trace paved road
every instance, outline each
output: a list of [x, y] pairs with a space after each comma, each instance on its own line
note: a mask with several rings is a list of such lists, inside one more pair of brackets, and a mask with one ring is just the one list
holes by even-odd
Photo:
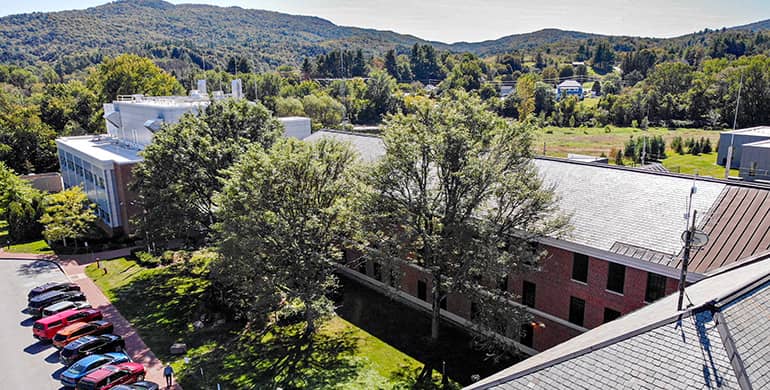
[[55, 378], [62, 369], [62, 365], [58, 363], [58, 351], [49, 344], [38, 343], [32, 336], [32, 319], [21, 311], [27, 304], [27, 292], [34, 287], [49, 281], [66, 281], [67, 279], [56, 264], [44, 261], [0, 260], [0, 366], [2, 370], [0, 377], [0, 389], [60, 389], [60, 383]]

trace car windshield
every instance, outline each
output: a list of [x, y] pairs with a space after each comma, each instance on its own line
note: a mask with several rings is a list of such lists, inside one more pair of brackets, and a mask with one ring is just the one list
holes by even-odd
[[67, 339], [67, 336], [62, 334], [56, 334], [53, 339], [53, 341], [63, 341]]
[[64, 357], [68, 357], [73, 355], [76, 351], [76, 349], [75, 349], [66, 348], [61, 351], [61, 356]]
[[77, 385], [77, 389], [80, 390], [95, 390], [96, 388], [96, 384], [91, 382], [81, 380]]
[[76, 363], [67, 370], [70, 371], [74, 373], [78, 373], [84, 371], [87, 367], [88, 366], [82, 363], [78, 362]]
[[44, 328], [43, 324], [39, 323], [35, 322], [37, 323], [34, 323], [33, 328], [36, 329], [40, 330], [44, 329]]

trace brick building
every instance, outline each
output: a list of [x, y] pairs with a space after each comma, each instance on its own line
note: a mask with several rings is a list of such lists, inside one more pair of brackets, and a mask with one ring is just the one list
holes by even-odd
[[[770, 192], [767, 187], [673, 174], [550, 158], [538, 158], [533, 161], [546, 183], [554, 186], [562, 210], [571, 214], [572, 231], [564, 237], [545, 237], [538, 244], [549, 253], [539, 271], [505, 278], [503, 287], [521, 297], [519, 304], [528, 306], [535, 320], [524, 328], [519, 342], [522, 350], [533, 353], [547, 349], [598, 326], [641, 308], [676, 291], [680, 274], [683, 244], [680, 238], [686, 227], [685, 213], [689, 194], [694, 185], [697, 190], [692, 199], [692, 208], [697, 211], [696, 225], [710, 236], [710, 242], [692, 255], [686, 282], [693, 283], [704, 278], [708, 273], [770, 248], [770, 218]], [[399, 287], [410, 304], [426, 309], [431, 303], [431, 278], [414, 265], [401, 264]], [[384, 154], [384, 144], [380, 138], [349, 133], [322, 131], [314, 134], [314, 139], [329, 137], [348, 142], [369, 162]], [[389, 273], [370, 260], [362, 264], [356, 254], [350, 252], [348, 259], [357, 272], [348, 274], [375, 286], [388, 284]], [[449, 296], [442, 308], [445, 318], [460, 325], [466, 325], [471, 316], [471, 302], [461, 296]]]

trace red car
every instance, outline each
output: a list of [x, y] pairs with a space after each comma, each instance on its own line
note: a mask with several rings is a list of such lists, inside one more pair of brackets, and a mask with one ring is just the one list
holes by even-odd
[[102, 319], [102, 314], [100, 310], [89, 308], [87, 309], [73, 309], [58, 313], [54, 315], [37, 320], [33, 326], [33, 336], [42, 341], [48, 341], [52, 339], [57, 332], [68, 325], [79, 322], [88, 322]]
[[105, 390], [110, 389], [121, 384], [130, 384], [144, 379], [145, 375], [145, 369], [141, 364], [133, 362], [126, 362], [121, 364], [104, 366], [93, 371], [81, 379], [77, 385], [77, 390]]

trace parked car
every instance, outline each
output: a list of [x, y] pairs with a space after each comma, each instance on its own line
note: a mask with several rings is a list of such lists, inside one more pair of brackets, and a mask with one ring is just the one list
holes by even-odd
[[42, 285], [36, 287], [29, 291], [28, 296], [28, 300], [34, 297], [48, 292], [55, 291], [80, 291], [79, 285], [69, 282], [49, 282]]
[[86, 301], [85, 295], [79, 291], [51, 291], [36, 296], [29, 300], [27, 309], [27, 313], [35, 317], [41, 317], [43, 309], [56, 303], [64, 301]]
[[99, 335], [113, 333], [113, 325], [110, 321], [99, 320], [86, 323], [82, 322], [75, 323], [67, 326], [58, 331], [52, 339], [54, 347], [61, 349], [71, 342], [88, 335]]
[[121, 336], [109, 334], [95, 336], [91, 335], [82, 337], [68, 344], [60, 351], [59, 358], [61, 363], [68, 366], [88, 355], [93, 354], [112, 352], [122, 352], [125, 346], [125, 342]]
[[129, 384], [144, 380], [145, 375], [145, 369], [141, 364], [132, 362], [127, 362], [114, 365], [108, 365], [97, 369], [89, 373], [80, 380], [77, 385], [77, 390], [108, 390], [122, 384]]
[[42, 311], [42, 317], [46, 317], [71, 309], [78, 309], [91, 308], [90, 304], [84, 301], [64, 301], [45, 307]]
[[112, 390], [159, 390], [160, 386], [156, 383], [147, 381], [140, 381], [132, 384], [124, 385], [119, 385], [112, 388]]
[[72, 309], [47, 317], [42, 318], [36, 321], [33, 325], [33, 336], [39, 340], [44, 341], [48, 341], [52, 339], [59, 330], [71, 324], [79, 322], [88, 322], [102, 319], [102, 314], [100, 310], [91, 308], [87, 309]]
[[119, 352], [109, 352], [111, 353], [89, 355], [77, 361], [66, 370], [60, 374], [60, 381], [65, 388], [73, 388], [77, 386], [78, 381], [89, 373], [97, 369], [102, 366], [109, 364], [117, 364], [131, 361], [130, 358], [125, 353]]

